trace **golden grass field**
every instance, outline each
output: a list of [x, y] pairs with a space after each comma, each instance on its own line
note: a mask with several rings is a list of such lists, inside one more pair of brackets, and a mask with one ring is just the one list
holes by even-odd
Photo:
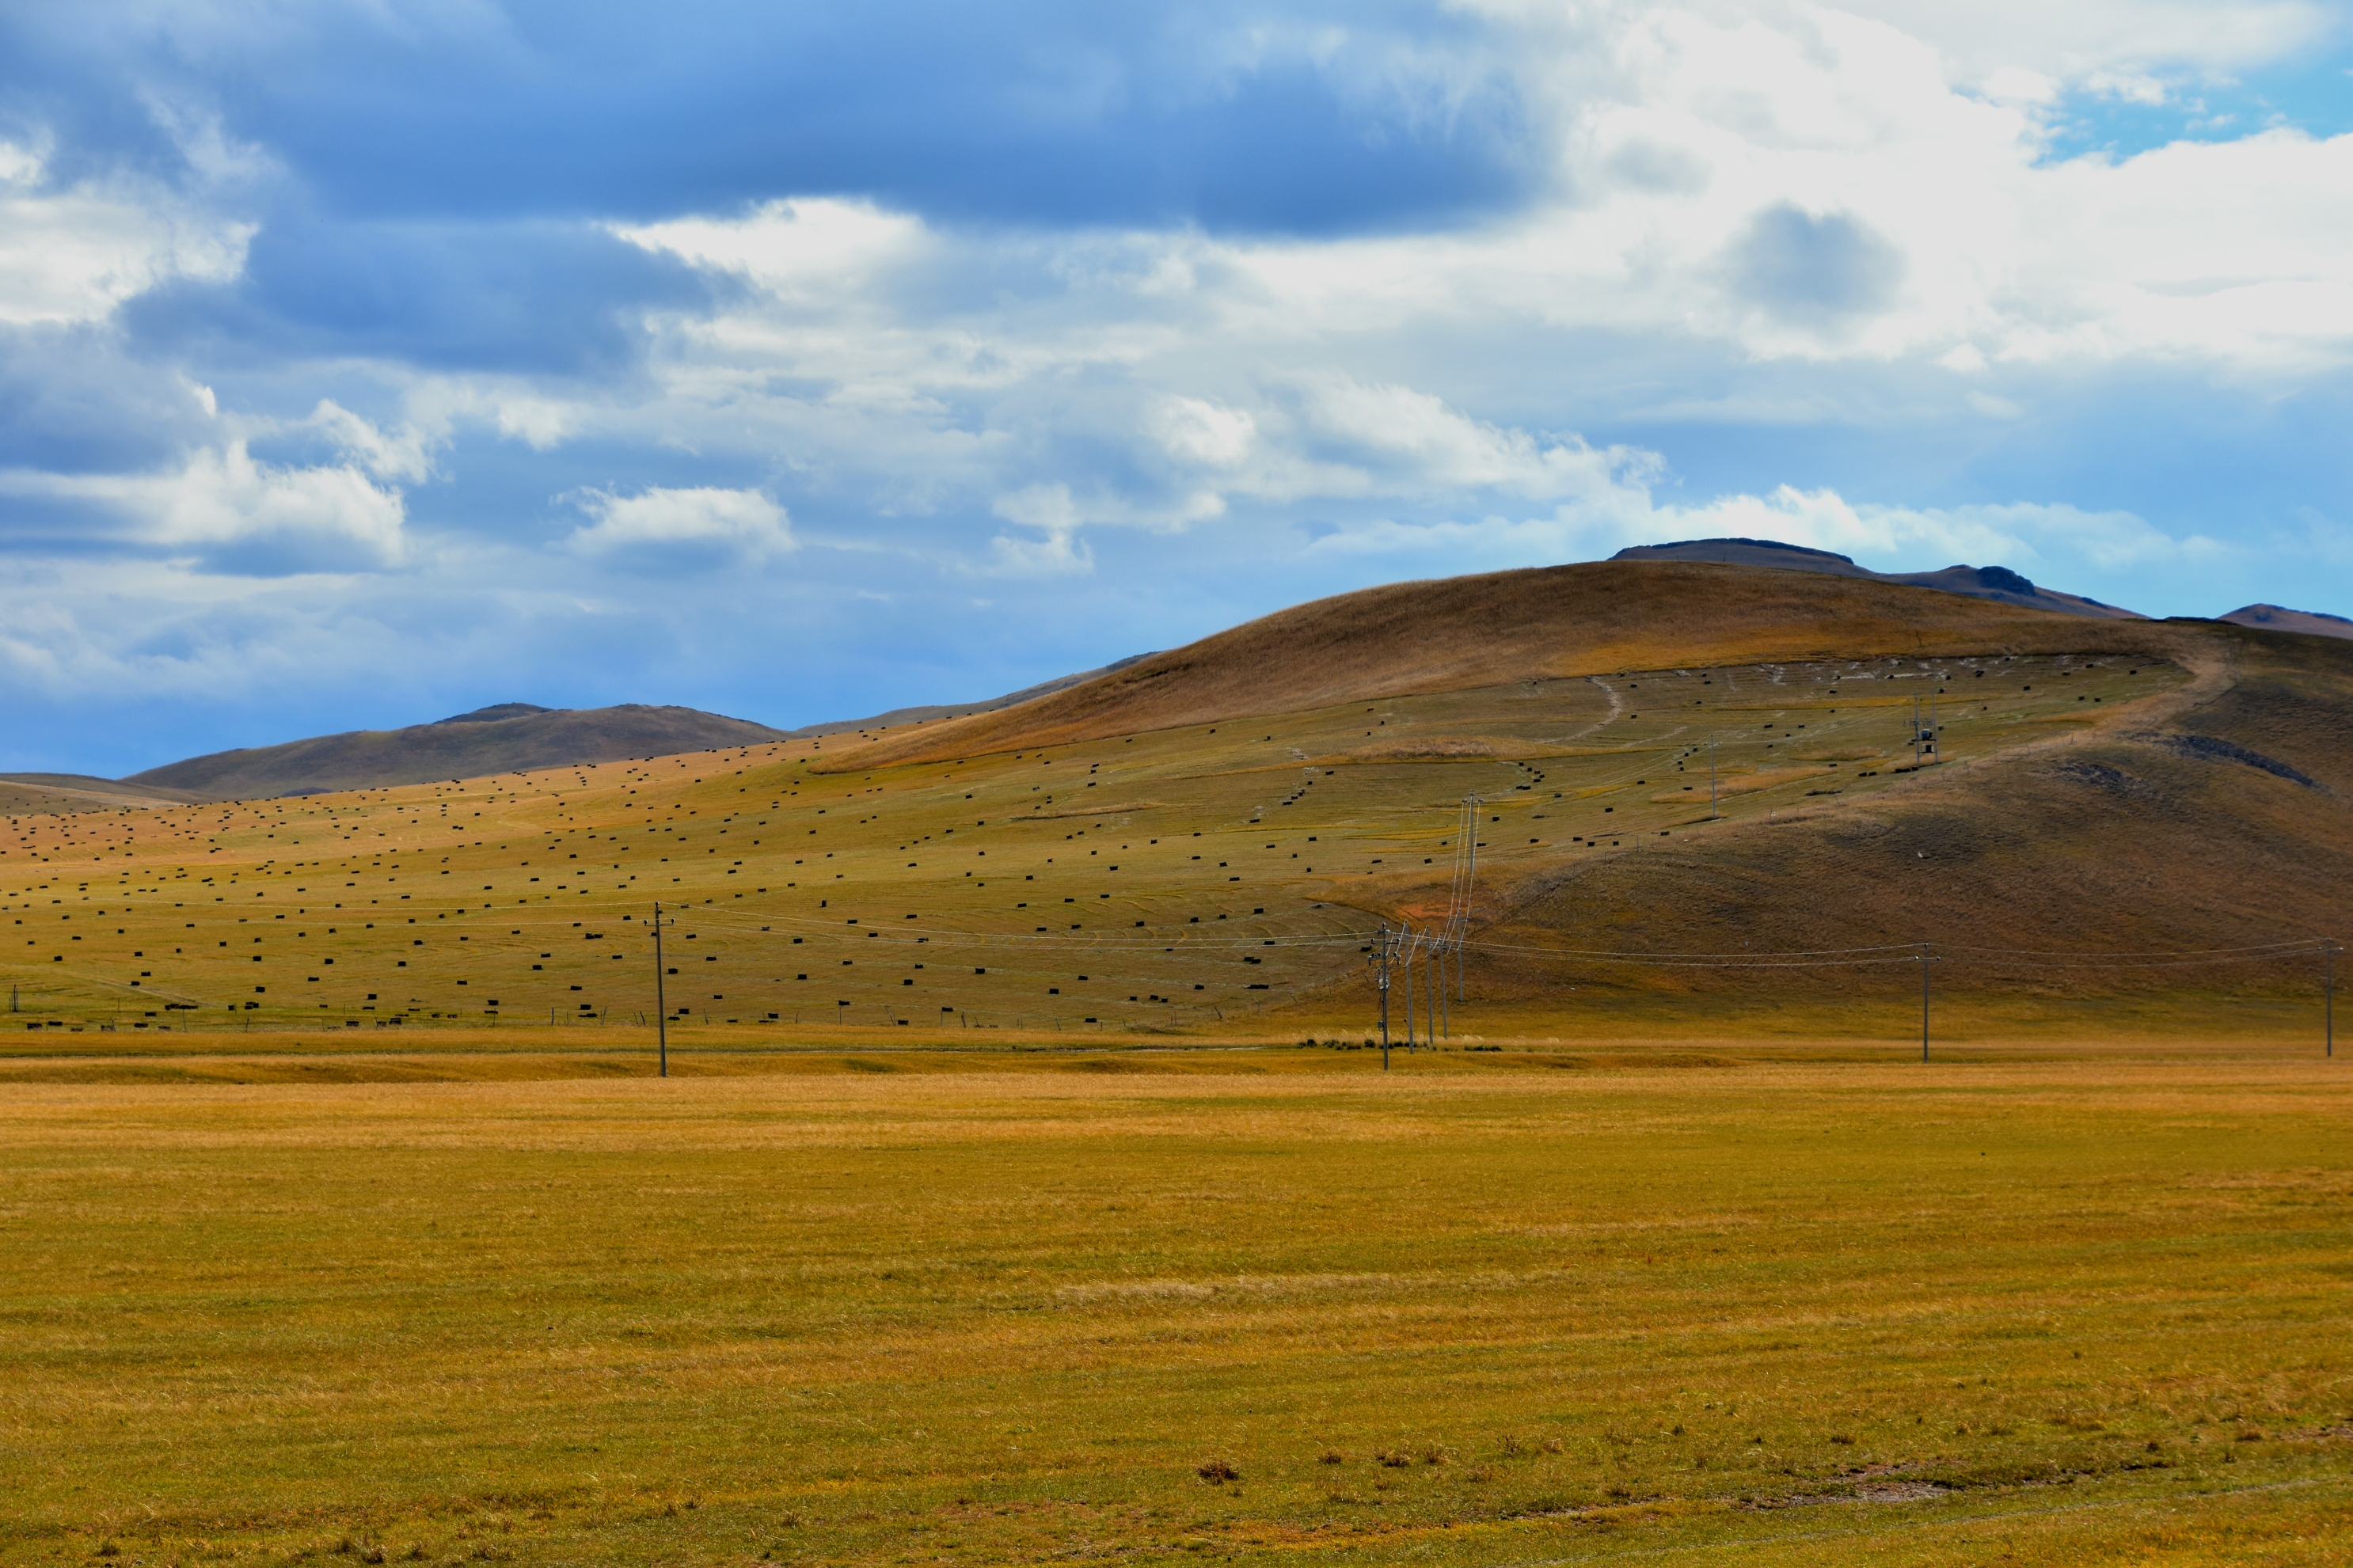
[[[1189, 1562], [1526, 1564], [1577, 1562], [2321, 1563], [2353, 1553], [2345, 1070], [2297, 1045], [2133, 1042], [1998, 1050], [1925, 1068], [1799, 1047], [1693, 1040], [1618, 1050], [1419, 1054], [1384, 1076], [1364, 1050], [830, 1052], [685, 1059], [685, 1076], [424, 1083], [7, 1084], [0, 1129], [0, 1563], [359, 1561], [617, 1563]], [[524, 1053], [482, 1068], [535, 1074]]]

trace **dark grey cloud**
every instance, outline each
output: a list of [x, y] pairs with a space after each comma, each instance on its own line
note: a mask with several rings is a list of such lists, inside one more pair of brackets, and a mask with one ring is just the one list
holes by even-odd
[[135, 469], [154, 466], [202, 434], [210, 423], [193, 387], [127, 352], [117, 332], [103, 324], [0, 326], [0, 468], [34, 467], [66, 473]]
[[227, 361], [362, 355], [432, 369], [607, 376], [627, 370], [644, 352], [644, 312], [656, 308], [701, 308], [724, 286], [670, 259], [620, 241], [600, 227], [582, 223], [371, 220], [303, 215], [275, 217], [252, 238], [244, 270], [231, 282], [181, 279], [126, 302], [119, 318], [131, 341], [150, 352], [204, 354]]
[[857, 193], [931, 216], [1021, 224], [1197, 224], [1214, 229], [1326, 234], [1446, 221], [1520, 200], [1532, 186], [1525, 109], [1481, 22], [1435, 4], [1103, 5], [1049, 0], [987, 6], [916, 0], [845, 6], [513, 0], [500, 9], [317, 5], [272, 15], [111, 5], [16, 7], [0, 16], [0, 100], [59, 133], [61, 175], [123, 162], [168, 172], [178, 153], [151, 112], [155, 95], [216, 116], [227, 135], [268, 147], [296, 182], [351, 217], [468, 215], [651, 217], [719, 209], [786, 194]]
[[1814, 215], [1785, 202], [1758, 212], [1736, 245], [1732, 258], [1736, 288], [1746, 298], [1778, 316], [1800, 324], [1826, 324], [1876, 310], [1891, 302], [1905, 274], [1902, 252], [1859, 219], [1842, 212]]

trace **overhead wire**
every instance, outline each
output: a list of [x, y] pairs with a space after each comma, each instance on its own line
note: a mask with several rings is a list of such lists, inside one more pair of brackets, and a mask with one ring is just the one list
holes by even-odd
[[[2295, 938], [2224, 948], [2114, 952], [2100, 949], [2045, 950], [2003, 949], [1918, 941], [1830, 949], [1684, 952], [1569, 948], [1465, 938], [1459, 939], [1466, 951], [1649, 966], [1725, 968], [1811, 967], [1913, 963], [1925, 952], [1944, 961], [1975, 961], [1991, 967], [2164, 967], [2264, 960], [2322, 951], [2333, 938]], [[1131, 932], [983, 931], [932, 927], [922, 930], [875, 926], [868, 928], [877, 938], [941, 944], [994, 943], [1086, 949], [1094, 952], [1154, 952], [1257, 948], [1325, 948], [1375, 942], [1381, 932], [1349, 929], [1307, 933], [1211, 936], [1188, 932], [1139, 937]], [[847, 939], [849, 919], [839, 925], [807, 917], [773, 917], [760, 931], [779, 925]], [[748, 921], [730, 912], [701, 922], [736, 934], [754, 934]]]

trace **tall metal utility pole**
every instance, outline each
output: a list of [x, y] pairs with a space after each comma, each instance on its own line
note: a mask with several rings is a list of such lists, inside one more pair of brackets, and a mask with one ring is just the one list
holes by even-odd
[[654, 906], [653, 928], [654, 931], [654, 951], [657, 971], [658, 1037], [658, 1076], [667, 1078], [667, 1048], [666, 1037], [667, 1015], [661, 935], [665, 921], [658, 900]]
[[1384, 922], [1378, 929], [1375, 947], [1375, 960], [1379, 1007], [1379, 1026], [1384, 1072], [1389, 1069], [1388, 995], [1390, 984], [1389, 972], [1392, 936], [1388, 927]]

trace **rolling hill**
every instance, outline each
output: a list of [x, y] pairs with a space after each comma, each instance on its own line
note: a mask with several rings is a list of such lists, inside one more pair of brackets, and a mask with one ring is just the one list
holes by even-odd
[[1081, 685], [1138, 661], [1132, 658], [979, 702], [909, 707], [861, 719], [820, 722], [787, 731], [682, 707], [631, 704], [588, 710], [554, 710], [519, 701], [497, 704], [432, 722], [387, 731], [355, 731], [209, 754], [160, 766], [122, 780], [54, 773], [0, 774], [0, 816], [47, 815], [226, 799], [270, 798], [409, 784], [520, 769], [548, 768], [732, 746], [776, 738], [816, 739], [994, 711]]
[[1672, 666], [1863, 657], [1931, 650], [1947, 654], [2155, 650], [2169, 646], [2168, 634], [2141, 619], [2095, 621], [1871, 579], [1777, 572], [1704, 563], [1615, 561], [1386, 585], [1295, 606], [1169, 652], [1150, 655], [1103, 678], [1020, 706], [895, 732], [858, 762], [936, 760], [1384, 698]]
[[49, 815], [190, 803], [201, 797], [193, 793], [163, 786], [145, 785], [87, 775], [49, 773], [0, 774], [0, 816]]
[[[657, 990], [681, 1022], [776, 1037], [835, 1027], [1118, 1034], [1362, 1031], [1372, 1016], [1364, 951], [1378, 921], [1431, 921], [1446, 909], [1463, 800], [1478, 797], [1480, 872], [1459, 1029], [1509, 1034], [1790, 1026], [1901, 1015], [1927, 942], [1939, 994], [2012, 1015], [2103, 999], [2104, 1016], [2173, 1031], [2317, 1013], [2316, 937], [2341, 931], [2353, 863], [2353, 644], [2222, 624], [2079, 616], [1859, 578], [1694, 563], [1629, 561], [1398, 585], [1303, 605], [1004, 710], [857, 735], [749, 737], [722, 750], [497, 772], [340, 794], [18, 821], [0, 847], [0, 907], [25, 932], [0, 963], [45, 1027], [113, 1016], [129, 1031], [237, 1015], [314, 1028], [650, 1020]], [[683, 917], [659, 977], [643, 931], [656, 898]], [[457, 731], [545, 721], [527, 715], [433, 727]]]
[[782, 732], [759, 724], [681, 707], [627, 704], [595, 710], [554, 710], [513, 701], [401, 730], [355, 731], [199, 756], [132, 775], [124, 784], [185, 793], [192, 799], [252, 799], [383, 786], [688, 752], [779, 738]]

